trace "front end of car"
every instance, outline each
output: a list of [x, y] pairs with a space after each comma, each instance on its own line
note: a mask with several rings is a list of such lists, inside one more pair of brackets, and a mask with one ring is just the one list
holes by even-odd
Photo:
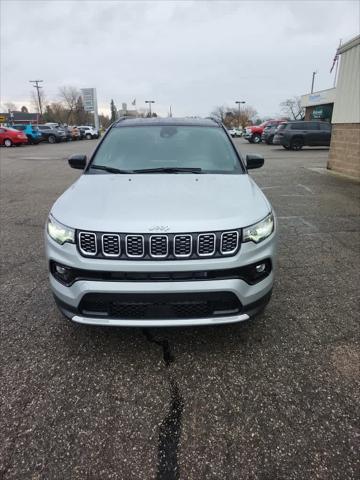
[[252, 225], [217, 231], [163, 231], [159, 226], [145, 233], [85, 230], [63, 224], [50, 213], [46, 228], [46, 252], [50, 275], [50, 283], [57, 305], [65, 316], [77, 323], [110, 326], [135, 326], [139, 327], [220, 324], [244, 321], [260, 312], [270, 300], [274, 278], [274, 263], [276, 248], [276, 220], [273, 212], [268, 212], [261, 220]]

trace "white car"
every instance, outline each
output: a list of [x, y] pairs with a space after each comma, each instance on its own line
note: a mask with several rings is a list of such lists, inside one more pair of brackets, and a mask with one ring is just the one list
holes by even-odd
[[99, 131], [95, 128], [92, 126], [78, 126], [77, 128], [81, 131], [83, 131], [82, 134], [85, 138], [89, 140], [92, 139], [99, 138]]
[[242, 130], [238, 128], [230, 128], [232, 129], [228, 129], [228, 131], [232, 138], [233, 137], [241, 137], [242, 135]]

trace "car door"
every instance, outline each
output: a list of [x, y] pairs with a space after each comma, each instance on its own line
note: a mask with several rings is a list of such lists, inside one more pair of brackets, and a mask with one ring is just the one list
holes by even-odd
[[320, 128], [321, 136], [319, 145], [324, 146], [330, 146], [331, 134], [331, 125], [325, 122], [323, 122], [319, 124]]
[[305, 132], [304, 136], [305, 140], [305, 144], [309, 146], [313, 146], [320, 145], [321, 143], [321, 134], [318, 122], [314, 122], [310, 121], [308, 122], [304, 122], [305, 126]]

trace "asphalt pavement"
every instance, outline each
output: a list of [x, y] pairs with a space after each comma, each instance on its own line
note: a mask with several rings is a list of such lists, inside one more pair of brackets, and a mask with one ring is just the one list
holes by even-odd
[[221, 480], [288, 480], [297, 479], [346, 480], [359, 478], [359, 289], [360, 217], [359, 184], [326, 171], [327, 149], [306, 149], [292, 153], [276, 146], [251, 145], [241, 139], [236, 141], [240, 151], [265, 154], [265, 167], [251, 173], [271, 201], [278, 216], [280, 236], [277, 278], [272, 299], [265, 313], [250, 323], [227, 326], [174, 329], [107, 329], [72, 325], [57, 311], [49, 288], [43, 243], [44, 226], [51, 204], [80, 174], [67, 165], [66, 157], [73, 153], [90, 153], [98, 142], [90, 141], [1, 149], [1, 367], [0, 478], [6, 480], [148, 479]]

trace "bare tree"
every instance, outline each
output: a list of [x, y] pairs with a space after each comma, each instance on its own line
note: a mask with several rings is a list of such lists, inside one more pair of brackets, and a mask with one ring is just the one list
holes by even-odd
[[5, 104], [4, 102], [4, 107], [5, 107], [7, 111], [16, 111], [17, 109], [16, 105], [12, 102], [6, 102]]
[[241, 108], [240, 113], [240, 119], [239, 116], [239, 111], [237, 107], [231, 108], [224, 106], [218, 106], [211, 112], [211, 116], [225, 124], [227, 128], [234, 127], [239, 127], [239, 123], [242, 128], [254, 122], [257, 115], [257, 111], [252, 106], [248, 105]]
[[69, 121], [73, 115], [74, 110], [75, 111], [78, 99], [80, 95], [80, 94], [77, 88], [73, 86], [64, 86], [59, 88], [59, 96], [67, 111], [68, 112], [67, 119], [66, 123], [69, 123]]
[[226, 118], [227, 113], [229, 110], [230, 109], [223, 105], [222, 106], [218, 106], [214, 108], [214, 110], [210, 113], [211, 117], [215, 118], [218, 121], [224, 123]]
[[292, 120], [303, 120], [305, 116], [305, 111], [303, 107], [301, 105], [301, 101], [300, 97], [296, 97], [290, 98], [280, 103], [280, 107], [282, 112], [283, 113], [289, 118]]

